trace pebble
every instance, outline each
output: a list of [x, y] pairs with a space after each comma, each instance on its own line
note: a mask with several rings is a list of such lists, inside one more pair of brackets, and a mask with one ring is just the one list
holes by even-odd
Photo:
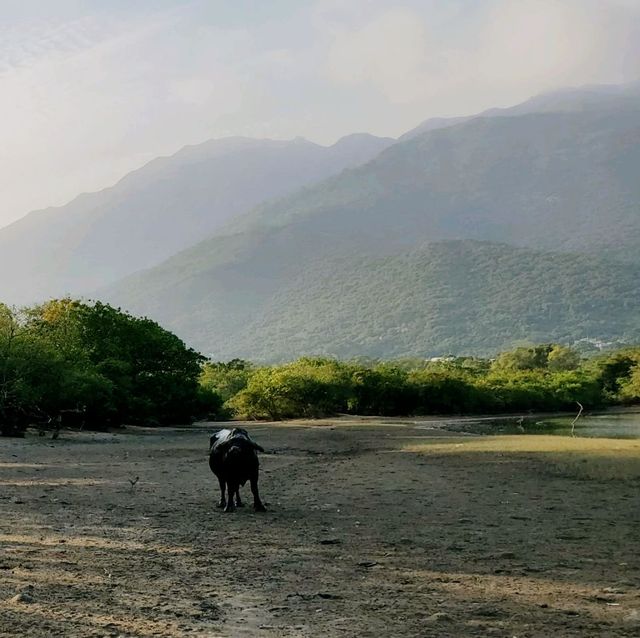
[[34, 602], [34, 597], [27, 592], [20, 592], [11, 598], [9, 602], [16, 603], [24, 603], [29, 604]]
[[446, 622], [451, 621], [451, 617], [448, 613], [444, 612], [437, 612], [426, 618], [426, 622]]

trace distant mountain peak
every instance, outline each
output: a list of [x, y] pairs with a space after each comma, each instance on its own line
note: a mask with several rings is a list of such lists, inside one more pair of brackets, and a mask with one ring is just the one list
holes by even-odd
[[640, 80], [625, 84], [598, 84], [559, 88], [550, 90], [531, 97], [520, 103], [509, 107], [491, 108], [478, 113], [463, 116], [449, 117], [433, 117], [424, 121], [416, 127], [403, 134], [399, 139], [403, 141], [431, 131], [458, 125], [478, 117], [513, 116], [545, 112], [577, 112], [607, 108], [618, 109], [636, 106], [640, 110]]
[[396, 141], [392, 138], [388, 137], [379, 137], [369, 133], [363, 132], [358, 133], [353, 133], [340, 138], [331, 146], [334, 148], [342, 148], [369, 141], [372, 143], [380, 143], [380, 140], [391, 142]]
[[0, 301], [21, 304], [67, 293], [78, 294], [100, 287], [143, 268], [148, 268], [210, 235], [234, 217], [243, 215], [268, 200], [285, 196], [371, 159], [390, 143], [387, 139], [354, 137], [349, 144], [325, 147], [301, 137], [287, 140], [258, 139], [241, 136], [231, 136], [186, 146], [171, 155], [157, 158], [126, 175], [115, 184], [100, 191], [80, 195], [65, 205], [31, 213], [0, 231]]

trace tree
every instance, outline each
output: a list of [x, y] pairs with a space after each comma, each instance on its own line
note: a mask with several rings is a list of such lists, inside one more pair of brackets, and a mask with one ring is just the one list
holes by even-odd
[[628, 348], [623, 350], [597, 358], [592, 362], [590, 367], [594, 369], [599, 379], [603, 393], [610, 398], [616, 398], [621, 389], [621, 387], [628, 383], [634, 369], [640, 362], [640, 348]]
[[255, 370], [255, 366], [251, 363], [240, 359], [234, 359], [228, 362], [207, 362], [203, 367], [200, 379], [200, 382], [203, 387], [219, 394], [223, 401], [227, 401], [246, 387], [250, 377]]
[[492, 365], [492, 370], [509, 372], [525, 370], [531, 370], [538, 368], [545, 367], [546, 363], [546, 352], [543, 357], [537, 347], [518, 347], [511, 351], [505, 352], [500, 354]]
[[347, 411], [347, 406], [351, 382], [348, 366], [330, 359], [303, 358], [289, 364], [258, 369], [250, 378], [245, 389], [230, 401], [229, 405], [239, 414], [255, 418], [266, 417], [273, 419], [297, 417], [318, 417]]
[[74, 371], [68, 379], [67, 400], [75, 399], [87, 406], [88, 418], [95, 422], [160, 424], [190, 421], [198, 415], [220, 407], [220, 398], [214, 393], [201, 388], [198, 382], [204, 357], [186, 346], [178, 337], [146, 318], [137, 318], [101, 302], [85, 303], [69, 299], [51, 301], [29, 310], [27, 328], [41, 344], [55, 348]]
[[640, 401], [640, 362], [630, 369], [629, 377], [620, 383], [620, 390], [619, 395], [622, 400], [626, 402], [636, 402]]
[[23, 314], [0, 304], [0, 434], [5, 435], [21, 435], [30, 420], [47, 417], [51, 408], [59, 399], [62, 394], [65, 375], [65, 366], [58, 352], [50, 347], [43, 347], [34, 340], [25, 325], [25, 318]]
[[578, 369], [580, 362], [580, 354], [568, 346], [558, 345], [554, 345], [548, 355], [547, 360], [547, 366], [550, 371], [566, 371]]

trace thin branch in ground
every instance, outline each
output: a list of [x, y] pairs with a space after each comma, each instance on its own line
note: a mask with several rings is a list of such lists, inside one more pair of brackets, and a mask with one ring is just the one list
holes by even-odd
[[576, 423], [582, 414], [583, 410], [583, 406], [580, 402], [576, 402], [579, 407], [579, 409], [578, 413], [573, 421], [571, 425], [571, 436], [575, 438], [575, 427]]

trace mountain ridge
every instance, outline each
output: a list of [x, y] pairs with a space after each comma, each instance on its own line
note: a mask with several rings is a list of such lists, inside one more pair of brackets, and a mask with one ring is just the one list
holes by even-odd
[[[244, 334], [250, 319], [265, 312], [271, 299], [281, 298], [308, 263], [330, 265], [351, 257], [363, 259], [396, 258], [419, 246], [452, 240], [473, 240], [551, 254], [592, 255], [609, 271], [637, 266], [640, 244], [640, 187], [636, 167], [640, 165], [640, 104], [635, 108], [539, 113], [505, 117], [479, 117], [450, 127], [438, 129], [392, 145], [367, 163], [263, 205], [232, 221], [218, 233], [156, 267], [100, 292], [108, 299], [140, 313], [149, 314], [208, 352], [217, 352], [221, 344], [249, 342]], [[298, 289], [297, 303], [290, 295], [284, 307], [294, 309], [314, 306], [304, 289], [320, 290], [310, 285]], [[251, 323], [258, 341], [272, 329], [264, 323]], [[627, 278], [626, 294], [638, 294]], [[485, 298], [486, 307], [491, 308], [492, 298]], [[591, 285], [585, 273], [583, 287]], [[262, 354], [255, 341], [255, 354]], [[334, 331], [336, 342], [343, 338]], [[250, 357], [251, 349], [240, 353]], [[349, 273], [337, 270], [346, 279]]]
[[27, 303], [67, 293], [78, 294], [107, 284], [140, 269], [151, 266], [207, 236], [231, 217], [246, 211], [266, 199], [280, 196], [367, 160], [395, 140], [362, 134], [346, 137], [327, 147], [305, 140], [257, 140], [237, 137], [208, 142], [184, 148], [172, 156], [154, 159], [109, 187], [95, 193], [83, 193], [64, 206], [36, 211], [0, 230], [0, 298], [13, 303]]
[[549, 91], [533, 96], [518, 104], [506, 107], [493, 107], [474, 114], [461, 116], [428, 118], [399, 137], [398, 141], [404, 141], [423, 133], [460, 124], [479, 117], [510, 116], [535, 113], [552, 112], [574, 112], [605, 107], [618, 109], [622, 106], [636, 104], [640, 95], [640, 79], [639, 81], [625, 84], [597, 84], [574, 87], [565, 87]]
[[[237, 261], [227, 260], [213, 285], [205, 269], [192, 278], [176, 280], [177, 288], [155, 289], [151, 295], [158, 305], [152, 309], [124, 303], [138, 313], [150, 309], [152, 316], [182, 335], [189, 335], [189, 342], [216, 359], [246, 358], [262, 361], [288, 360], [303, 355], [394, 357], [411, 356], [436, 356], [452, 353], [489, 355], [523, 340], [573, 342], [587, 338], [640, 340], [640, 265], [620, 263], [583, 254], [557, 253], [473, 240], [450, 240], [425, 244], [391, 255], [343, 254], [308, 261], [273, 286], [272, 272], [264, 272], [262, 294], [252, 295], [250, 305], [241, 286], [245, 274], [242, 254]], [[188, 297], [196, 291], [197, 303], [184, 304], [181, 295]], [[175, 305], [189, 309], [179, 315], [171, 311]]]

